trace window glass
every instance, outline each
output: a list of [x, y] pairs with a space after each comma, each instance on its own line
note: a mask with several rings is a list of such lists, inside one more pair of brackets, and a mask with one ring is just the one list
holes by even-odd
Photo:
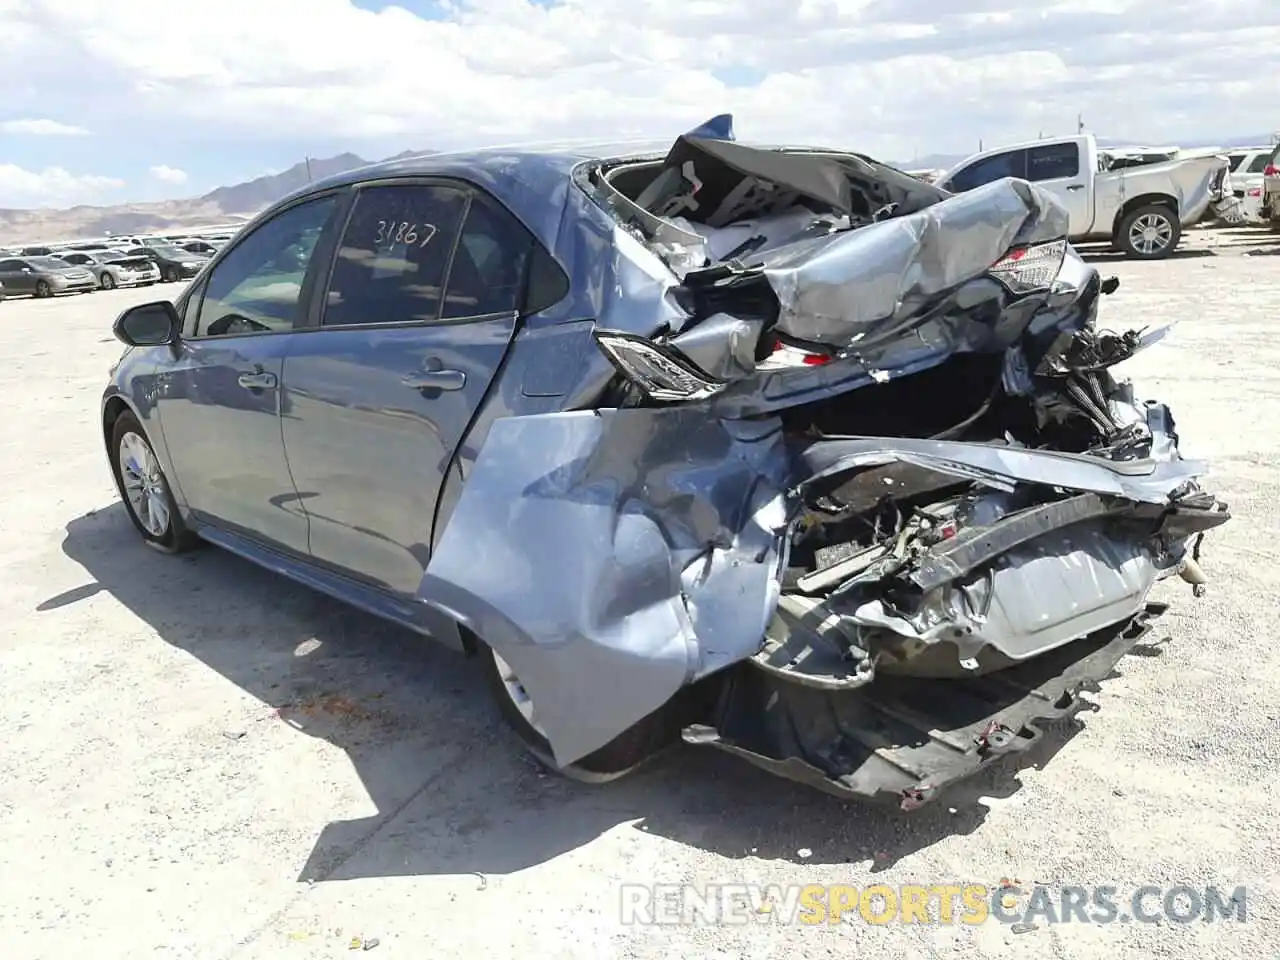
[[467, 194], [458, 188], [438, 185], [408, 184], [364, 188], [360, 191], [342, 237], [326, 296], [322, 322], [326, 326], [372, 323], [432, 322], [440, 317], [443, 285], [458, 231], [467, 206]]
[[197, 320], [201, 304], [208, 281], [207, 279], [188, 292], [182, 313], [182, 328], [184, 337], [190, 337], [195, 334], [197, 327]]
[[533, 236], [500, 204], [485, 195], [475, 194], [469, 208], [447, 280], [445, 302], [441, 316], [446, 319], [512, 312], [520, 309], [526, 273], [534, 244]]
[[1080, 174], [1080, 162], [1078, 145], [1072, 142], [1033, 147], [1027, 149], [1027, 180], [1038, 181], [1075, 177]]
[[210, 274], [200, 309], [196, 335], [207, 336], [287, 330], [294, 326], [301, 307], [303, 286], [312, 254], [336, 203], [336, 197], [328, 196], [290, 207], [256, 229], [235, 246]]
[[948, 187], [951, 192], [964, 192], [994, 181], [1008, 177], [1026, 178], [1026, 150], [1017, 150], [993, 155], [981, 160], [962, 170], [953, 177]]
[[1228, 154], [1229, 166], [1229, 172], [1236, 172], [1247, 154], [1235, 153], [1233, 154]]
[[1269, 162], [1269, 157], [1265, 152], [1255, 155], [1246, 172], [1249, 173], [1263, 173]]
[[7, 271], [20, 271], [24, 265], [21, 261], [11, 259], [0, 262], [0, 270]]

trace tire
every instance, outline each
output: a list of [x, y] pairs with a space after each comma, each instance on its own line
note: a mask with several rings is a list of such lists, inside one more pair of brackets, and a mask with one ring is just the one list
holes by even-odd
[[103, 290], [112, 290], [117, 286], [114, 277], [108, 272], [104, 272], [100, 279], [100, 285]]
[[[109, 449], [109, 457], [116, 485], [132, 523], [148, 545], [167, 553], [179, 553], [197, 546], [199, 542], [183, 523], [175, 500], [144, 429], [132, 412], [125, 411], [116, 419], [112, 432]], [[131, 449], [131, 459], [145, 470], [147, 456], [154, 470], [149, 479], [122, 463], [122, 448], [127, 444]], [[159, 512], [155, 506], [163, 509], [163, 523]]]
[[41, 280], [36, 283], [34, 294], [35, 298], [48, 298], [52, 296], [52, 290], [47, 281]]
[[1121, 220], [1116, 233], [1116, 245], [1128, 257], [1144, 260], [1156, 260], [1165, 258], [1176, 248], [1180, 240], [1182, 227], [1175, 210], [1167, 205], [1151, 204], [1132, 210]]
[[166, 267], [163, 272], [163, 278], [164, 282], [177, 282], [179, 278], [176, 268], [170, 267]]
[[491, 693], [504, 719], [520, 738], [528, 752], [545, 768], [577, 782], [596, 784], [608, 783], [626, 775], [679, 740], [679, 727], [673, 701], [644, 718], [610, 742], [577, 762], [563, 767], [557, 764], [547, 739], [532, 722], [516, 703], [510, 691], [510, 669], [486, 643], [477, 642], [477, 652]]

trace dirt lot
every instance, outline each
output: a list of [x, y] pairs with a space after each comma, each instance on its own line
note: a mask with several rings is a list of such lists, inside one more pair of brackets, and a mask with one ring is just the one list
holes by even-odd
[[[975, 795], [904, 818], [841, 803], [710, 752], [679, 750], [649, 770], [605, 788], [585, 788], [542, 774], [526, 761], [485, 697], [476, 670], [460, 658], [212, 549], [178, 560], [144, 550], [114, 496], [98, 431], [98, 397], [118, 348], [108, 329], [118, 309], [167, 289], [0, 304], [3, 418], [0, 679], [0, 954], [8, 960], [77, 957], [305, 958], [347, 955], [353, 937], [377, 938], [375, 957], [827, 957], [1241, 957], [1274, 955], [1280, 893], [1279, 728], [1280, 508], [1280, 258], [1274, 238], [1227, 230], [1195, 235], [1185, 255], [1160, 264], [1103, 263], [1123, 284], [1103, 306], [1107, 327], [1183, 321], [1166, 342], [1128, 365], [1143, 393], [1172, 403], [1188, 456], [1212, 459], [1215, 483], [1237, 518], [1205, 543], [1204, 566], [1213, 583], [1200, 601], [1178, 580], [1156, 594], [1173, 605], [1153, 637], [1095, 697], [1103, 708], [1046, 745], [1047, 766], [988, 778]], [[1003, 877], [1048, 884], [1114, 884], [1123, 898], [1140, 885], [1247, 886], [1248, 922], [1058, 924], [1016, 933], [1008, 924], [884, 925], [621, 926], [622, 882], [998, 883]]]

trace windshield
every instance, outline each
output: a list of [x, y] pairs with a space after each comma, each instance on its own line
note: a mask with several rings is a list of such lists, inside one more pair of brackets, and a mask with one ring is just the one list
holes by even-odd
[[155, 245], [150, 248], [160, 255], [171, 258], [178, 259], [187, 259], [192, 256], [190, 252], [174, 246], [168, 245]]
[[50, 256], [28, 257], [26, 263], [35, 268], [49, 270], [49, 269], [58, 270], [66, 269], [72, 265], [60, 259]]

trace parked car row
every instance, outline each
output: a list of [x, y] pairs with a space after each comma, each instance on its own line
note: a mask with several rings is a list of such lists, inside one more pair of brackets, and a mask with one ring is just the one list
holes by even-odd
[[27, 295], [38, 298], [126, 287], [146, 286], [160, 282], [177, 282], [193, 278], [216, 251], [205, 253], [171, 245], [138, 245], [131, 247], [68, 251], [46, 254], [25, 254], [0, 258], [0, 300], [17, 295]]
[[57, 295], [188, 280], [234, 236], [234, 228], [219, 232], [202, 233], [198, 235], [127, 236], [59, 243], [21, 245], [0, 249], [0, 298], [24, 295], [43, 298]]

